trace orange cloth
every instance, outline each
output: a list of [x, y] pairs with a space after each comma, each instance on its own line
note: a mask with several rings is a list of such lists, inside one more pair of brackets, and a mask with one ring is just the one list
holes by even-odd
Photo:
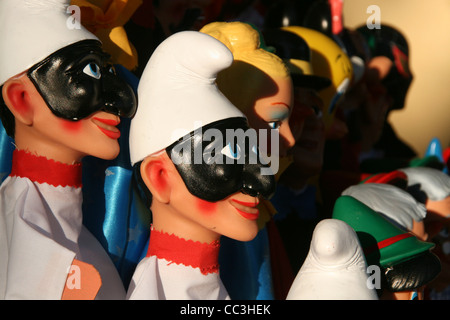
[[70, 270], [68, 276], [64, 290], [62, 296], [62, 300], [94, 300], [102, 284], [101, 278], [99, 272], [91, 265], [81, 261], [74, 259]]

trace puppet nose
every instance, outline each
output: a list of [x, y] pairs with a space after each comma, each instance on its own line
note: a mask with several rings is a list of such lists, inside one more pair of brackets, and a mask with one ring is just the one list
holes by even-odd
[[258, 164], [245, 164], [243, 172], [243, 179], [242, 192], [252, 196], [256, 197], [260, 195], [264, 198], [268, 199], [274, 194], [276, 185], [274, 175], [264, 175], [260, 172], [264, 165]]
[[129, 84], [118, 76], [112, 73], [108, 72], [102, 77], [103, 83], [104, 111], [114, 114], [124, 118], [132, 118], [136, 112], [137, 108], [137, 99], [135, 94], [133, 90]]

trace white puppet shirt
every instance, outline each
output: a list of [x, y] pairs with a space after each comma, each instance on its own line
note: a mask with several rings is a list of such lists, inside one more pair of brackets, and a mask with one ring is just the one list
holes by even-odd
[[134, 274], [128, 290], [128, 299], [133, 300], [225, 300], [229, 299], [228, 293], [222, 283], [219, 273], [218, 255], [220, 246], [219, 241], [208, 244], [183, 239], [171, 234], [151, 230], [148, 252], [146, 256], [138, 265]]
[[[85, 274], [77, 274], [81, 269], [74, 269], [75, 261], [91, 267], [90, 271], [96, 272], [100, 282], [92, 298], [99, 299], [125, 299], [125, 290], [116, 269], [100, 244], [82, 224], [81, 164], [67, 165], [21, 151], [15, 150], [13, 154], [12, 171], [0, 187], [0, 299], [63, 299], [68, 286], [77, 293], [85, 292], [91, 284], [85, 281]], [[84, 297], [82, 293], [74, 297]]]

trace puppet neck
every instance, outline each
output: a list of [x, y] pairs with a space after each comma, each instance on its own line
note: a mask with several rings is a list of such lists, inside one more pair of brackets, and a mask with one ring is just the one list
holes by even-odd
[[147, 257], [155, 256], [159, 259], [164, 259], [172, 263], [181, 264], [190, 267], [200, 269], [201, 273], [205, 275], [212, 273], [218, 273], [219, 270], [218, 257], [220, 245], [218, 240], [208, 244], [190, 240], [186, 240], [177, 236], [159, 231], [152, 228], [151, 233]]
[[41, 183], [39, 184], [46, 183], [55, 186], [81, 188], [82, 184], [82, 167], [80, 163], [70, 165], [58, 162], [41, 156], [37, 156], [22, 150], [15, 149], [13, 153], [12, 168], [10, 176], [17, 177], [27, 178], [34, 182]]

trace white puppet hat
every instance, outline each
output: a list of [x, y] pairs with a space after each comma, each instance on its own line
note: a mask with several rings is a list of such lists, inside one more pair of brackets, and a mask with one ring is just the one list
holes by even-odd
[[408, 168], [399, 169], [407, 175], [408, 181], [408, 191], [419, 199], [420, 198], [419, 193], [424, 193], [426, 198], [422, 200], [429, 199], [433, 201], [440, 201], [450, 196], [450, 176], [441, 170], [427, 167], [408, 167]]
[[0, 0], [0, 85], [3, 85], [8, 79], [25, 71], [58, 50], [76, 42], [89, 39], [99, 39], [80, 25], [71, 25], [72, 18], [71, 12], [67, 13], [67, 10], [70, 4], [70, 0]]
[[318, 223], [314, 231], [311, 242], [309, 253], [295, 279], [287, 296], [287, 300], [377, 300], [378, 298], [376, 291], [368, 286], [367, 264], [356, 233], [348, 224], [340, 220], [334, 219], [325, 219]]
[[245, 117], [218, 89], [215, 81], [218, 72], [230, 66], [233, 61], [233, 55], [227, 47], [212, 36], [196, 31], [182, 31], [171, 36], [162, 42], [153, 53], [141, 77], [138, 89], [138, 107], [137, 112], [131, 122], [130, 133], [130, 156], [132, 165], [149, 155], [161, 151], [187, 134], [206, 125], [219, 120], [236, 117]]
[[390, 184], [378, 183], [369, 183], [365, 184], [358, 184], [349, 187], [342, 192], [342, 195], [351, 196], [363, 203], [373, 210], [381, 214], [402, 229], [413, 230], [413, 221], [421, 222], [426, 216], [427, 212], [425, 207], [423, 204], [416, 201], [413, 196], [404, 190]]

